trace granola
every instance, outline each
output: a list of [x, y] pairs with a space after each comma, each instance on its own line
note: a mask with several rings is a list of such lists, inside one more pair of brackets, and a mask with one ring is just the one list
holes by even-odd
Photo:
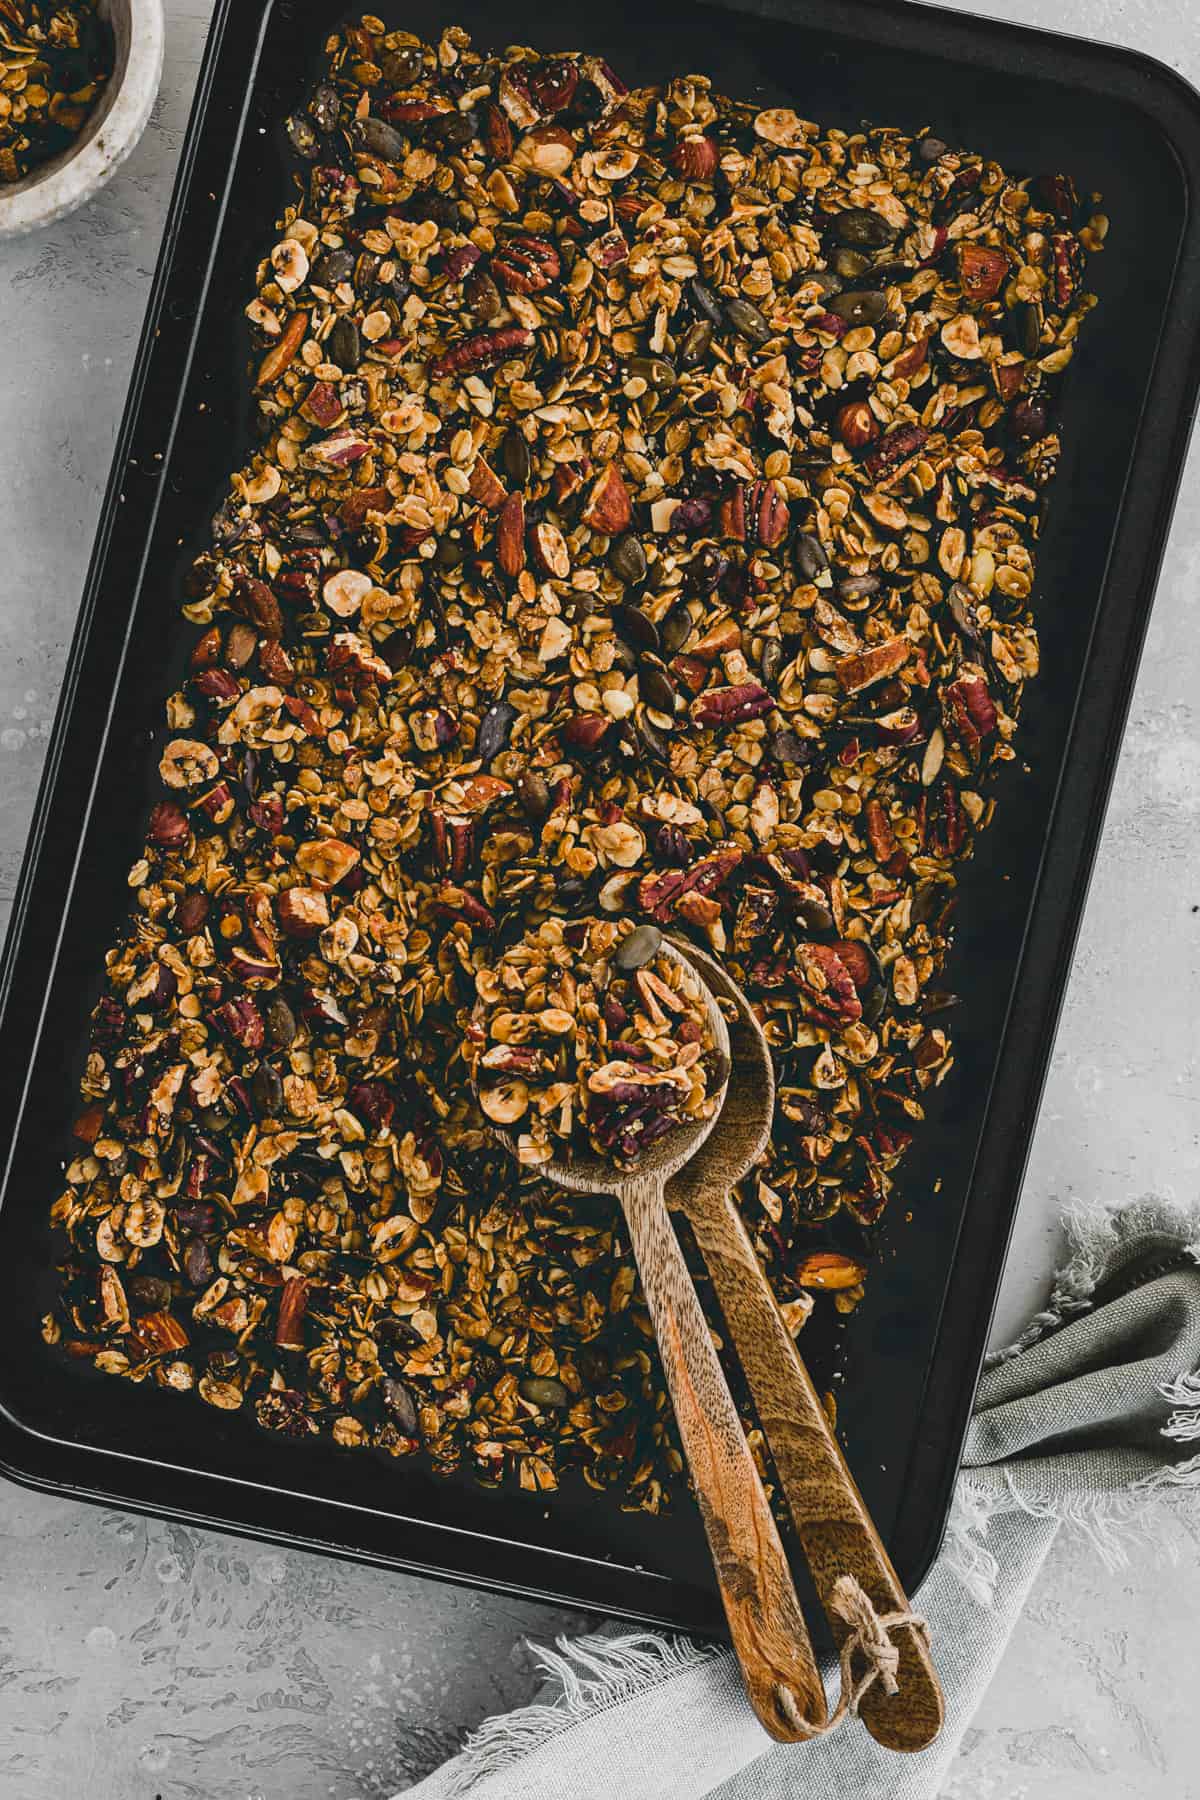
[[18, 181], [71, 146], [84, 127], [113, 69], [113, 41], [111, 31], [98, 15], [94, 0], [64, 0], [48, 5], [39, 0], [0, 0], [0, 188]]
[[856, 1302], [900, 1161], [953, 1057], [942, 978], [959, 869], [988, 821], [1039, 650], [1030, 607], [1041, 506], [1058, 458], [1057, 393], [1087, 309], [1083, 266], [1107, 228], [1065, 175], [1015, 176], [970, 150], [880, 127], [849, 132], [723, 98], [699, 75], [631, 91], [595, 56], [480, 53], [454, 28], [432, 46], [369, 16], [329, 41], [327, 76], [287, 127], [300, 178], [250, 302], [259, 444], [236, 473], [190, 582], [191, 674], [168, 702], [162, 780], [94, 1023], [76, 1155], [53, 1213], [71, 1242], [47, 1337], [105, 1370], [253, 1411], [263, 1425], [551, 1489], [567, 1468], [654, 1511], [680, 1470], [646, 1317], [615, 1209], [567, 1195], [504, 1155], [474, 1100], [464, 1043], [516, 944], [604, 920], [696, 935], [746, 989], [778, 1062], [774, 1141], [739, 1200], [788, 1318]]
[[716, 1047], [703, 986], [663, 950], [663, 935], [656, 927], [600, 918], [564, 921], [551, 918], [475, 975], [478, 1002], [467, 1031], [469, 1068], [483, 1114], [515, 1139], [518, 1162], [533, 1169], [584, 1144], [619, 1167], [634, 1167], [649, 1149], [683, 1125], [713, 1117], [728, 1069]]

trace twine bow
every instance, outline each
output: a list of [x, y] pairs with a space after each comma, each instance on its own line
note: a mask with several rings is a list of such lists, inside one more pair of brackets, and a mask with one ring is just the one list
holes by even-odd
[[[848, 1714], [857, 1715], [864, 1696], [876, 1681], [881, 1682], [886, 1694], [893, 1697], [899, 1690], [898, 1673], [901, 1650], [890, 1634], [901, 1627], [911, 1627], [930, 1637], [926, 1619], [912, 1612], [898, 1612], [880, 1615], [858, 1581], [851, 1575], [838, 1576], [830, 1593], [830, 1609], [849, 1627], [840, 1647], [840, 1690], [837, 1703], [825, 1724], [813, 1725], [803, 1717], [790, 1690], [781, 1686], [776, 1692], [779, 1708], [793, 1728], [813, 1738], [831, 1734]], [[855, 1677], [853, 1665], [855, 1656], [860, 1654], [866, 1666], [861, 1676]]]

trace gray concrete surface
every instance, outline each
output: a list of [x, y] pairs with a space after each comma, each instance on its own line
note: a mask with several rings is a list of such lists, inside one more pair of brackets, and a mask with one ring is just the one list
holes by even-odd
[[[570, 1626], [568, 1615], [103, 1512], [0, 1485], [0, 1800], [156, 1800], [383, 1800], [441, 1758], [465, 1726], [528, 1692], [531, 1677], [520, 1640]], [[1007, 1338], [1046, 1287], [1063, 1201], [1147, 1192], [1193, 1196], [1200, 1164], [1200, 641], [1192, 611], [1200, 574], [1200, 458], [1187, 473], [1048, 1086], [996, 1333]], [[0, 842], [0, 909], [10, 905], [210, 7], [208, 0], [169, 0], [166, 81], [148, 138], [106, 193], [84, 214], [0, 251]], [[1055, 1552], [955, 1768], [943, 1800], [1193, 1800], [1200, 1792], [1193, 1730], [1200, 1529], [1181, 1528], [1181, 1561], [1164, 1573], [1156, 1544], [1136, 1551], [1129, 1571], [1112, 1577], [1067, 1542]], [[1187, 0], [991, 0], [993, 13], [1141, 47], [1200, 82], [1200, 17]]]

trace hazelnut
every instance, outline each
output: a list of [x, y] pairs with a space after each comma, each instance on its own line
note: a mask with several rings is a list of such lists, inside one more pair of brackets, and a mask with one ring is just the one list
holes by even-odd
[[340, 617], [351, 617], [360, 610], [364, 599], [371, 591], [374, 584], [368, 575], [353, 569], [345, 569], [336, 572], [328, 577], [323, 584], [322, 594], [325, 605]]
[[844, 445], [851, 449], [863, 448], [875, 441], [879, 434], [879, 425], [869, 404], [864, 398], [848, 402], [839, 409], [836, 420], [837, 434]]
[[564, 174], [574, 159], [577, 147], [576, 140], [564, 127], [546, 123], [525, 133], [517, 147], [513, 161], [517, 167], [542, 176], [558, 177]]
[[316, 935], [330, 923], [330, 913], [326, 895], [323, 890], [301, 887], [292, 887], [281, 892], [276, 898], [276, 909], [281, 929], [289, 936], [298, 937]]
[[151, 811], [146, 834], [148, 843], [167, 849], [179, 848], [187, 843], [190, 835], [190, 827], [186, 816], [182, 809], [172, 801], [165, 800], [157, 803]]
[[338, 885], [360, 861], [360, 853], [355, 847], [337, 839], [329, 838], [301, 845], [296, 854], [297, 865], [305, 874], [330, 886]]

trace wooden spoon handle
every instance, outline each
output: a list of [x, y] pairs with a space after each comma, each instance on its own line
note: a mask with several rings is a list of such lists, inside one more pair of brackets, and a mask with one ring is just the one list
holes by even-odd
[[[784, 1322], [732, 1196], [712, 1189], [690, 1196], [686, 1209], [754, 1399], [759, 1421], [770, 1448], [803, 1552], [839, 1645], [848, 1629], [829, 1604], [832, 1586], [840, 1574], [854, 1575], [880, 1614], [912, 1610], [855, 1483], [807, 1371]], [[897, 1629], [899, 1693], [889, 1698], [880, 1682], [874, 1682], [862, 1699], [860, 1713], [871, 1735], [885, 1747], [911, 1752], [926, 1747], [939, 1733], [943, 1719], [943, 1698], [924, 1635], [911, 1626]]]
[[660, 1178], [642, 1173], [622, 1182], [620, 1194], [685, 1453], [690, 1467], [734, 1646], [751, 1703], [766, 1731], [781, 1741], [802, 1741], [811, 1735], [800, 1721], [819, 1727], [827, 1717], [824, 1689], [781, 1539], [664, 1202]]

